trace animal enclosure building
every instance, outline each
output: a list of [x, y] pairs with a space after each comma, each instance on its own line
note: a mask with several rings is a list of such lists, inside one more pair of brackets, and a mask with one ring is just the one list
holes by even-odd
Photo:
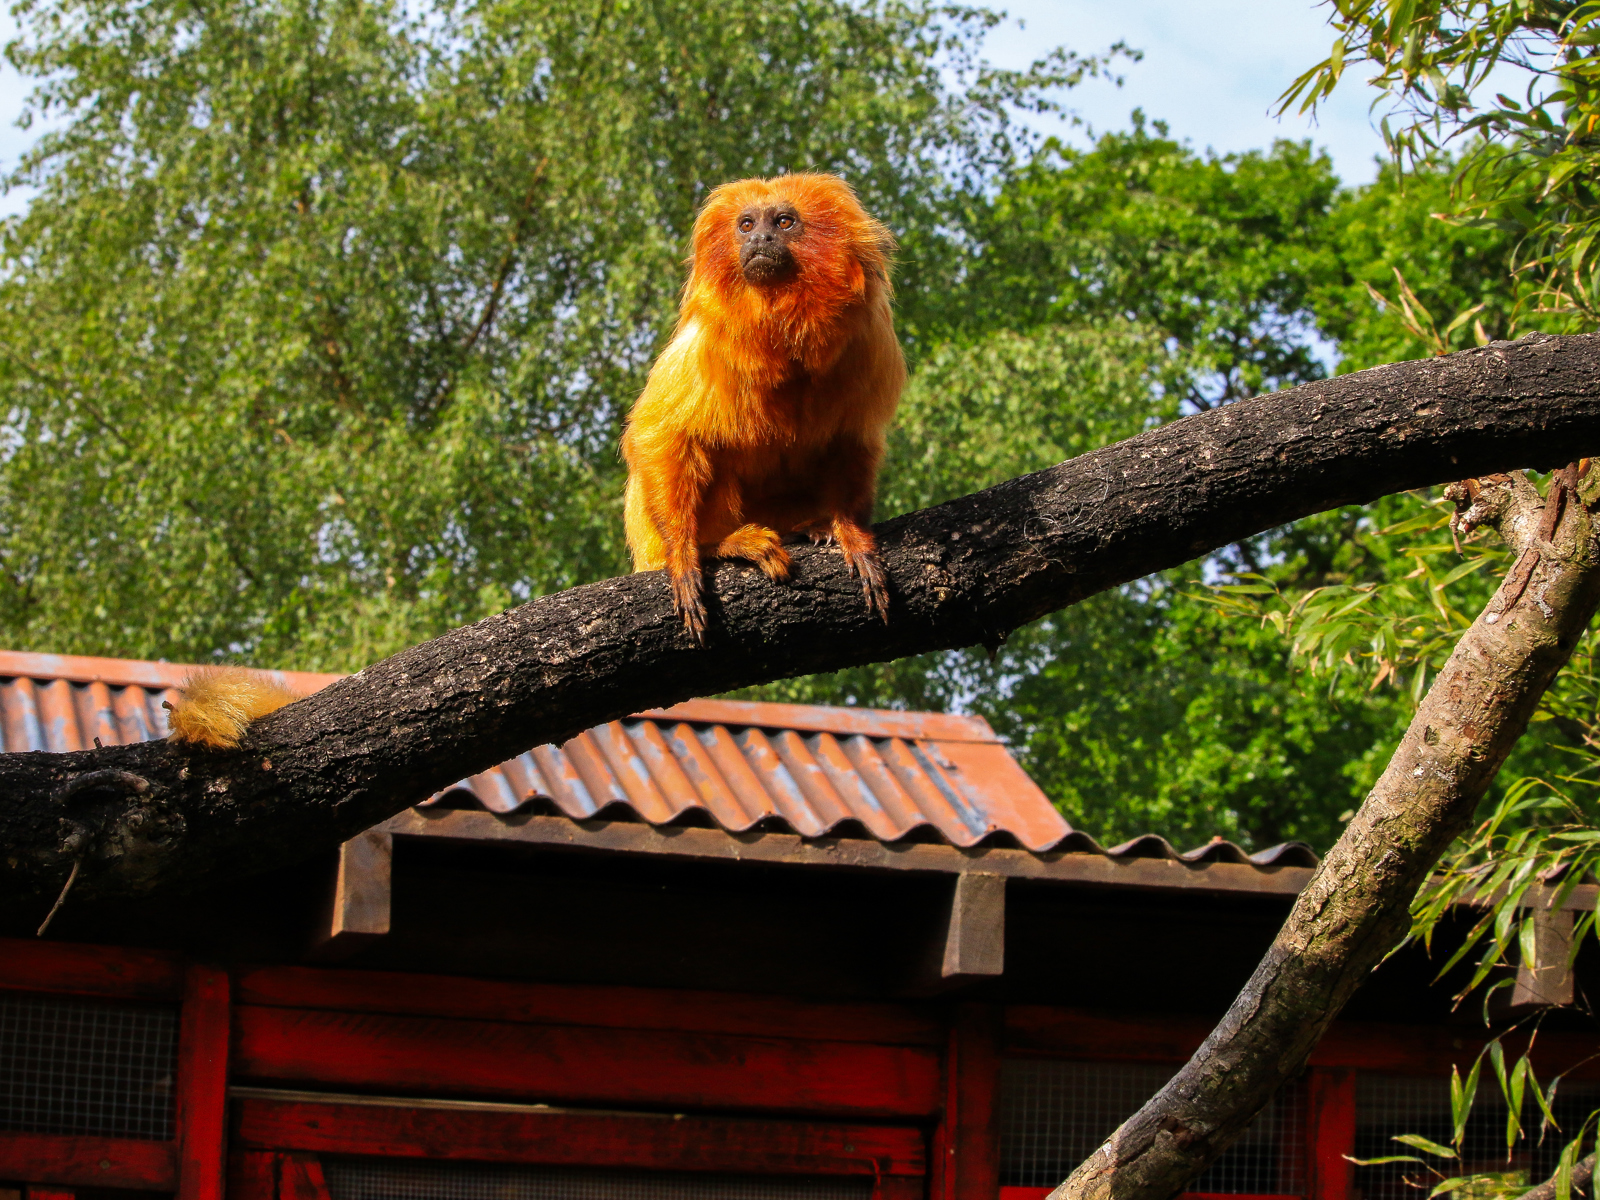
[[[98, 904], [68, 899], [43, 939], [32, 936], [44, 912], [7, 912], [0, 942], [0, 1200], [867, 1200], [1028, 1200], [1043, 1196], [1184, 1062], [1244, 982], [1316, 863], [1308, 847], [1286, 844], [1251, 856], [1222, 840], [1182, 854], [1154, 835], [1108, 849], [1068, 826], [982, 719], [934, 714], [697, 701], [594, 728], [562, 745], [539, 746], [294, 866], [183, 896]], [[1195, 1195], [1233, 1200], [1398, 1200], [1419, 1195], [1417, 1167], [1350, 1162], [1392, 1152], [1401, 1132], [1450, 1140], [1449, 1069], [1479, 1053], [1484, 1028], [1420, 952], [1406, 950], [1374, 972], [1294, 1082], [1195, 1186]], [[163, 735], [163, 701], [185, 672], [172, 664], [0, 653], [0, 734], [4, 751], [69, 750]], [[1538, 1043], [1547, 1070], [1578, 1065], [1559, 1092], [1559, 1114], [1582, 1114], [1600, 1095], [1593, 1023], [1559, 1006], [1547, 1014]], [[1525, 964], [1509, 994], [1517, 1012], [1571, 1001], [1593, 974], [1586, 956], [1571, 973], [1559, 945], [1572, 909], [1545, 915], [1544, 959]], [[1484, 1097], [1468, 1134], [1468, 1165], [1547, 1175], [1562, 1139], [1504, 1151], [1505, 1112]], [[304, 690], [332, 677], [288, 677]]]

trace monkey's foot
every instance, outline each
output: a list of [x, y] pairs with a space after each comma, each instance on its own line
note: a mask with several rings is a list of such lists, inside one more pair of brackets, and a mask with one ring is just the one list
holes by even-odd
[[852, 521], [837, 519], [832, 523], [832, 540], [838, 544], [851, 574], [861, 579], [868, 611], [888, 623], [888, 597], [885, 574], [876, 552], [876, 544], [872, 533]]
[[781, 538], [775, 529], [752, 523], [740, 527], [721, 541], [712, 552], [713, 557], [749, 561], [775, 582], [782, 582], [788, 579], [791, 563], [790, 556], [781, 544]]
[[707, 626], [707, 612], [704, 604], [701, 572], [697, 567], [681, 572], [669, 572], [672, 597], [674, 609], [682, 619], [685, 629], [699, 646], [704, 646]]
[[806, 539], [812, 544], [823, 545], [832, 545], [835, 541], [833, 522], [829, 520], [818, 520], [795, 527], [793, 533]]

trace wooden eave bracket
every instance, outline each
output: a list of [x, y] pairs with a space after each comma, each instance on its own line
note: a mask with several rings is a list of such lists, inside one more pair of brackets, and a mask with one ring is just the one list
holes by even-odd
[[1572, 908], [1553, 908], [1537, 904], [1531, 911], [1534, 931], [1534, 954], [1531, 962], [1525, 961], [1519, 966], [1508, 1004], [1513, 1014], [1549, 1007], [1571, 1005], [1576, 997], [1571, 958], [1575, 912]]
[[381, 828], [372, 828], [340, 845], [329, 914], [307, 957], [313, 962], [342, 961], [391, 931], [393, 835]]
[[1006, 877], [996, 874], [964, 872], [954, 877], [944, 943], [941, 973], [943, 980], [951, 983], [1002, 976], [1004, 967]]

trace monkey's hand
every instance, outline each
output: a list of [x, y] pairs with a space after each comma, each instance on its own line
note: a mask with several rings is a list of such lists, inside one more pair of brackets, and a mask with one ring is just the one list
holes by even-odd
[[681, 618], [685, 628], [697, 645], [703, 647], [706, 641], [707, 613], [704, 601], [701, 569], [696, 565], [685, 568], [669, 570], [670, 583], [674, 610]]

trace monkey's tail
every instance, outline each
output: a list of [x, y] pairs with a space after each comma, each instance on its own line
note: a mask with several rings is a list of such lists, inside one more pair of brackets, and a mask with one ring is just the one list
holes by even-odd
[[169, 707], [168, 719], [172, 740], [224, 749], [235, 748], [252, 722], [304, 697], [263, 674], [235, 667], [202, 667], [193, 672], [182, 682], [178, 703]]

